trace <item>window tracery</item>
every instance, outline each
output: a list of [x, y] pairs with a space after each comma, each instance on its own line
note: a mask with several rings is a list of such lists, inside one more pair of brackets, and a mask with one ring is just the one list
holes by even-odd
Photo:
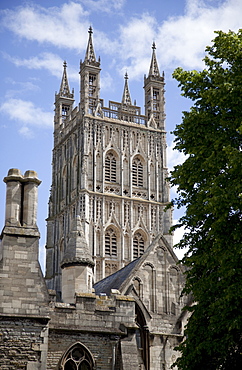
[[132, 185], [135, 186], [139, 187], [143, 187], [143, 165], [140, 159], [141, 158], [136, 158], [133, 160], [132, 167]]
[[133, 244], [133, 257], [134, 259], [140, 257], [144, 252], [144, 239], [141, 233], [137, 233], [134, 235]]
[[94, 365], [93, 360], [91, 355], [86, 348], [79, 343], [75, 345], [67, 352], [67, 353], [62, 360], [59, 369], [62, 370], [92, 370], [94, 369]]
[[117, 237], [113, 229], [111, 228], [110, 228], [106, 231], [105, 236], [105, 255], [108, 256], [117, 256]]
[[116, 176], [117, 168], [116, 159], [113, 153], [112, 152], [108, 152], [105, 158], [105, 181], [112, 182], [116, 182]]

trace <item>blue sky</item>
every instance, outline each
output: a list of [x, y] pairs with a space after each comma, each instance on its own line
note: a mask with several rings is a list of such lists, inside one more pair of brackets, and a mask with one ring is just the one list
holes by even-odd
[[[120, 101], [122, 97], [125, 71], [129, 76], [129, 85], [131, 96], [144, 111], [143, 76], [148, 73], [151, 55], [152, 41], [156, 42], [156, 50], [160, 71], [165, 71], [166, 81], [166, 126], [168, 134], [168, 160], [169, 168], [182, 160], [182, 156], [172, 150], [172, 136], [169, 134], [181, 120], [182, 111], [189, 109], [190, 102], [181, 97], [177, 84], [171, 77], [173, 70], [179, 66], [189, 70], [203, 68], [204, 49], [214, 37], [214, 30], [222, 30], [226, 32], [230, 29], [236, 31], [241, 27], [242, 0], [81, 0], [65, 1], [44, 0], [40, 1], [0, 0], [0, 58], [1, 62], [0, 111], [0, 121], [1, 143], [0, 179], [6, 176], [9, 168], [18, 168], [24, 173], [27, 169], [35, 170], [42, 181], [39, 191], [38, 223], [41, 233], [40, 247], [41, 263], [43, 267], [45, 238], [45, 219], [48, 214], [48, 200], [51, 181], [51, 162], [53, 139], [53, 107], [55, 92], [59, 90], [63, 68], [63, 61], [67, 60], [70, 87], [75, 89], [76, 106], [79, 102], [79, 62], [84, 58], [87, 42], [89, 25], [93, 27], [93, 37], [96, 56], [101, 56], [101, 96], [107, 105], [109, 100]], [[5, 200], [5, 184], [0, 180], [0, 228], [4, 226]], [[176, 210], [173, 218], [180, 216]]]

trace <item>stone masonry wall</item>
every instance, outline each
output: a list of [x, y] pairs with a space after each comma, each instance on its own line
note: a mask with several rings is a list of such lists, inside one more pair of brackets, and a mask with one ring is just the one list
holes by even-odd
[[[76, 296], [76, 305], [56, 302], [50, 312], [51, 318], [50, 322], [48, 352], [47, 369], [56, 369], [62, 357], [69, 348], [78, 342], [88, 348], [94, 358], [97, 370], [112, 370], [115, 362], [115, 369], [120, 369], [120, 342], [122, 338], [127, 337], [129, 329], [132, 331], [136, 328], [135, 319], [135, 302], [131, 297], [115, 295], [111, 297], [99, 297], [94, 294], [83, 293]], [[136, 367], [129, 368], [133, 370], [137, 368]]]
[[44, 338], [45, 324], [36, 319], [14, 318], [1, 317], [0, 324], [0, 369], [3, 370], [29, 369], [31, 364], [34, 365], [31, 369], [41, 369], [40, 365], [41, 357], [41, 351], [44, 345]]
[[111, 335], [99, 334], [88, 334], [77, 332], [76, 333], [65, 331], [67, 332], [57, 331], [51, 331], [49, 337], [49, 346], [47, 364], [47, 369], [55, 369], [63, 355], [70, 346], [78, 342], [82, 344], [87, 347], [92, 354], [95, 360], [96, 364], [96, 369], [109, 370], [112, 368], [112, 350], [113, 345], [116, 345], [115, 337]]

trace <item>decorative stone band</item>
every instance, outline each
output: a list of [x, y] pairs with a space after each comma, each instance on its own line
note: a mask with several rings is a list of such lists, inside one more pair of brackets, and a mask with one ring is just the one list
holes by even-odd
[[61, 267], [62, 269], [66, 267], [73, 266], [81, 265], [84, 266], [94, 267], [95, 264], [91, 259], [87, 258], [83, 258], [73, 257], [75, 258], [67, 259], [63, 259], [61, 263]]

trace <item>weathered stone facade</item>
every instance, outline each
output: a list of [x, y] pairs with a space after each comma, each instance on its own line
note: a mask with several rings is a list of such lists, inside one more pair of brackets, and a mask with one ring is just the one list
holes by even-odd
[[90, 28], [88, 45], [84, 61], [80, 63], [81, 94], [79, 107], [73, 108], [74, 96], [69, 87], [65, 62], [60, 90], [55, 99], [55, 117], [52, 184], [47, 224], [46, 275], [44, 280], [38, 260], [39, 232], [36, 224], [37, 190], [40, 181], [34, 171], [27, 171], [24, 176], [16, 169], [11, 169], [4, 180], [7, 186], [6, 213], [0, 249], [0, 365], [1, 369], [28, 369], [137, 370], [169, 370], [178, 354], [173, 348], [182, 340], [185, 317], [181, 310], [185, 303], [181, 295], [183, 283], [183, 274], [172, 248], [172, 236], [168, 233], [172, 221], [170, 211], [163, 212], [169, 201], [169, 187], [167, 183], [165, 118], [164, 107], [164, 75], [160, 75], [156, 58], [154, 44], [148, 77], [144, 78], [145, 104], [145, 115], [141, 115], [141, 108], [132, 103], [126, 74], [122, 103], [109, 101], [109, 107], [105, 107], [100, 95], [100, 62], [95, 56]]

